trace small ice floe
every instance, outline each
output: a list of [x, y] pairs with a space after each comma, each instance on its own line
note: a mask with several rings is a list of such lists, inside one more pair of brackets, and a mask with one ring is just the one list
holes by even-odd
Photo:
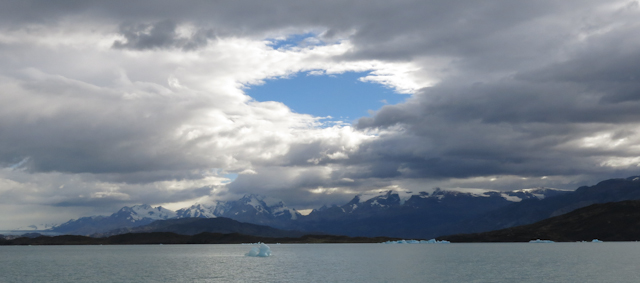
[[423, 244], [449, 244], [450, 242], [451, 241], [443, 240], [429, 239], [431, 240], [421, 240], [420, 243]]
[[537, 239], [535, 240], [530, 240], [529, 243], [555, 243], [554, 241], [548, 240], [543, 240]]
[[447, 244], [451, 242], [444, 240], [429, 239], [431, 240], [406, 240], [402, 239], [404, 240], [392, 241], [387, 241], [382, 243], [385, 244]]
[[263, 243], [257, 243], [261, 245], [258, 247], [252, 247], [252, 248], [249, 252], [245, 254], [246, 256], [257, 257], [267, 257], [271, 256], [271, 251], [269, 246]]
[[590, 242], [595, 243], [603, 243], [603, 241], [596, 239], [594, 239]]

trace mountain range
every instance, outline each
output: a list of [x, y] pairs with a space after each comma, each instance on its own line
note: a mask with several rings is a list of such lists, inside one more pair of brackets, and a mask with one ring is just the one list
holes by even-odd
[[201, 204], [195, 204], [189, 207], [174, 211], [161, 207], [153, 207], [147, 204], [124, 207], [109, 216], [98, 216], [84, 217], [53, 226], [45, 231], [66, 234], [83, 235], [102, 234], [114, 230], [130, 228], [146, 225], [158, 220], [194, 218], [208, 218], [227, 217], [241, 222], [278, 227], [280, 223], [284, 223], [295, 220], [302, 215], [294, 209], [288, 208], [282, 201], [264, 196], [251, 194], [247, 195], [236, 201], [218, 201], [211, 205]]
[[433, 238], [443, 235], [483, 232], [533, 223], [540, 220], [559, 215], [596, 203], [640, 199], [640, 177], [631, 177], [624, 179], [610, 179], [589, 187], [581, 187], [574, 191], [567, 191], [548, 188], [524, 189], [504, 192], [484, 190], [469, 192], [436, 189], [432, 192], [383, 191], [360, 194], [344, 205], [323, 206], [304, 215], [277, 199], [251, 194], [234, 201], [219, 201], [212, 204], [198, 204], [175, 211], [147, 205], [138, 205], [123, 208], [109, 216], [84, 217], [58, 225], [47, 230], [63, 234], [90, 235], [112, 235], [136, 230], [131, 228], [146, 225], [158, 220], [225, 217], [243, 222], [269, 226], [280, 229], [300, 231], [306, 233], [320, 233], [338, 235], [375, 237], [380, 236], [410, 238]]
[[537, 188], [505, 192], [489, 191], [469, 192], [451, 191], [436, 189], [433, 193], [421, 192], [417, 193], [388, 191], [377, 194], [367, 194], [359, 195], [343, 206], [324, 207], [313, 211], [290, 228], [300, 230], [320, 231], [331, 234], [342, 234], [352, 236], [383, 236], [413, 238], [432, 238], [440, 235], [455, 233], [457, 224], [501, 207], [531, 199], [540, 200], [570, 192], [549, 188]]
[[[401, 217], [417, 222], [424, 218], [429, 219], [426, 223], [448, 223], [513, 203], [532, 198], [541, 199], [567, 192], [545, 188], [539, 188], [507, 192], [485, 191], [474, 193], [468, 193], [436, 189], [433, 193], [422, 192], [418, 193], [389, 191], [361, 194], [356, 196], [347, 204], [340, 206], [322, 207], [305, 216], [276, 199], [252, 194], [235, 201], [219, 201], [209, 205], [197, 204], [175, 211], [143, 204], [130, 207], [124, 207], [110, 216], [100, 216], [84, 217], [55, 226], [47, 230], [63, 234], [87, 235], [105, 233], [119, 229], [124, 232], [128, 228], [146, 225], [158, 220], [193, 218], [204, 218], [227, 217], [238, 221], [275, 227], [283, 229], [355, 236], [376, 236], [388, 234], [388, 221], [398, 222], [394, 218]], [[415, 229], [399, 228], [390, 234], [412, 236], [422, 233], [425, 228], [419, 228]]]

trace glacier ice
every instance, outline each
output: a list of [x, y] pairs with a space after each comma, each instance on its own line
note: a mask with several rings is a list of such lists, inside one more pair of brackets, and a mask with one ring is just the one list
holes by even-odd
[[529, 243], [554, 243], [554, 241], [548, 240], [543, 240], [537, 239], [535, 240], [530, 240]]
[[252, 247], [252, 248], [249, 252], [245, 254], [246, 256], [257, 257], [267, 257], [271, 256], [271, 251], [269, 246], [263, 243], [258, 243], [261, 245], [258, 247]]
[[593, 243], [602, 243], [603, 241], [597, 239], [593, 239], [592, 242]]
[[445, 240], [438, 240], [434, 239], [426, 240], [406, 240], [402, 239], [404, 240], [392, 241], [387, 241], [382, 243], [385, 244], [446, 244], [450, 243], [449, 241]]

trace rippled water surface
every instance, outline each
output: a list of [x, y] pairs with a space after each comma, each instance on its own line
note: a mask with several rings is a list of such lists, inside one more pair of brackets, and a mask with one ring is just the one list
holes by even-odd
[[267, 258], [245, 257], [245, 253], [252, 248], [247, 245], [158, 245], [118, 246], [0, 246], [0, 282], [639, 282], [640, 243], [564, 243], [542, 244], [517, 243], [491, 244], [455, 244], [415, 244], [395, 245], [373, 244], [326, 244], [270, 245], [273, 255]]

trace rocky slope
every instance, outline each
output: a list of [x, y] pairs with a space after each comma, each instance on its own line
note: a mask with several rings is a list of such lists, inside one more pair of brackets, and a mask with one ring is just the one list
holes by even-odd
[[601, 204], [595, 204], [575, 210], [566, 214], [550, 218], [531, 224], [493, 231], [481, 233], [444, 236], [440, 238], [456, 242], [526, 242], [537, 239], [557, 241], [591, 241], [595, 239], [606, 241], [635, 241], [640, 240], [640, 199], [631, 201], [613, 202]]
[[202, 233], [214, 233], [227, 234], [236, 233], [246, 235], [277, 238], [290, 237], [302, 237], [305, 233], [298, 231], [283, 230], [263, 225], [259, 225], [241, 222], [227, 218], [221, 217], [216, 218], [187, 218], [163, 220], [159, 220], [146, 225], [135, 227], [117, 229], [101, 235], [93, 235], [96, 236], [110, 236], [128, 233], [146, 233], [167, 232], [184, 235], [194, 235]]

